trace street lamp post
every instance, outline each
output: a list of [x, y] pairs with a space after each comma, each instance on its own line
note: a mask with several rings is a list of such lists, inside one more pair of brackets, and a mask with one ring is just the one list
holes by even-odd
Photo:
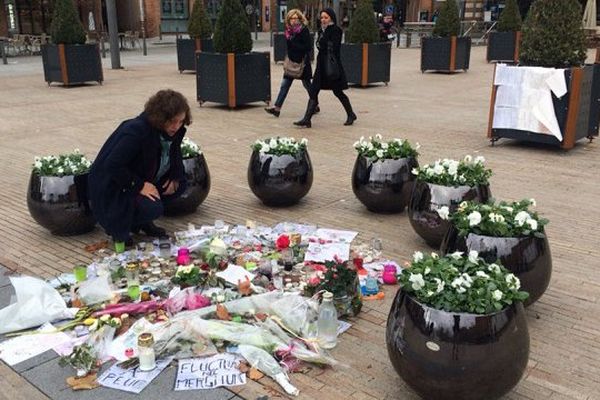
[[144, 1], [145, 0], [139, 0], [140, 15], [141, 27], [142, 36], [143, 50], [143, 56], [147, 56], [146, 34], [145, 23]]

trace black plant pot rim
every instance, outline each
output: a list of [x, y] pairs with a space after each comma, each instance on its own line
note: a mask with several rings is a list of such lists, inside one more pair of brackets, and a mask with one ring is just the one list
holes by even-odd
[[466, 312], [462, 312], [448, 311], [442, 309], [438, 309], [428, 305], [420, 301], [412, 294], [407, 292], [400, 288], [400, 291], [406, 296], [413, 302], [424, 308], [444, 313], [463, 317], [478, 318], [488, 318], [505, 313], [509, 309], [515, 307], [519, 303], [523, 304], [522, 302], [516, 301], [511, 305], [507, 306], [500, 310], [492, 313], [484, 314], [478, 314]]
[[[474, 235], [487, 238], [506, 239], [514, 239], [521, 240], [530, 238], [533, 239], [538, 239], [542, 240], [542, 239], [546, 238], [545, 231], [543, 229], [539, 231], [536, 231], [544, 235], [545, 237], [543, 238], [536, 237], [535, 235], [512, 236], [500, 236], [487, 234], [483, 234], [474, 232], [469, 232], [465, 235], [460, 235], [460, 233], [459, 232], [459, 237], [465, 237], [469, 235]], [[458, 230], [455, 226], [453, 228]]]
[[434, 183], [432, 183], [417, 177], [417, 183], [424, 183], [431, 186], [442, 187], [446, 188], [459, 189], [463, 188], [468, 189], [472, 189], [477, 188], [481, 186], [489, 186], [489, 183], [480, 183], [470, 186], [472, 185], [446, 185]]
[[200, 153], [192, 156], [186, 157], [181, 158], [184, 160], [189, 160], [197, 158], [204, 155], [202, 154], [204, 153]]
[[293, 158], [297, 158], [309, 153], [308, 152], [307, 149], [303, 149], [294, 154], [284, 153], [286, 154], [276, 155], [278, 154], [265, 153], [258, 150], [253, 150], [253, 153], [256, 153], [258, 156], [263, 157], [280, 157], [289, 156]]

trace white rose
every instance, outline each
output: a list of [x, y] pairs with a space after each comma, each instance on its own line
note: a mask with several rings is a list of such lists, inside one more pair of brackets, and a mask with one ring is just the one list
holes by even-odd
[[471, 163], [472, 161], [472, 156], [470, 155], [466, 155], [463, 160], [464, 160], [465, 163]]
[[446, 206], [444, 206], [436, 210], [441, 219], [446, 220], [448, 219], [449, 215], [449, 208]]
[[467, 217], [469, 221], [469, 226], [474, 226], [478, 225], [481, 221], [481, 215], [479, 212], [475, 211], [473, 211]]
[[473, 250], [472, 250], [470, 251], [469, 252], [468, 257], [469, 261], [475, 264], [479, 263], [478, 262], [478, 252]]
[[411, 287], [415, 290], [420, 290], [425, 284], [422, 274], [411, 274], [408, 281], [412, 283]]
[[492, 294], [493, 299], [497, 301], [500, 301], [502, 299], [503, 295], [502, 291], [498, 290], [495, 290]]
[[413, 255], [413, 260], [414, 262], [418, 262], [422, 261], [424, 256], [422, 252], [418, 251], [416, 251]]

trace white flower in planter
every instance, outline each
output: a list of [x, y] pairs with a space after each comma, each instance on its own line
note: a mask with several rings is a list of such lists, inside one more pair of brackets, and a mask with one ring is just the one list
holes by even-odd
[[499, 290], [495, 290], [492, 294], [493, 299], [497, 301], [499, 301], [501, 300], [503, 296], [503, 292]]
[[355, 142], [354, 148], [356, 149], [360, 156], [372, 159], [376, 161], [382, 159], [397, 159], [413, 157], [416, 158], [418, 154], [408, 141], [400, 139], [394, 139], [383, 143], [383, 138], [379, 133], [374, 137], [369, 137], [367, 141], [363, 141], [363, 137], [360, 138], [358, 147]]
[[474, 226], [478, 225], [481, 221], [481, 215], [479, 212], [475, 211], [474, 211], [468, 215], [469, 224], [470, 226]]
[[482, 156], [478, 156], [474, 159], [474, 163], [478, 164], [479, 163], [483, 164], [485, 162], [485, 158]]
[[500, 214], [494, 213], [490, 213], [489, 215], [489, 219], [493, 222], [500, 223], [505, 222], [505, 218]]
[[380, 149], [376, 151], [376, 154], [377, 158], [383, 158], [384, 154], [384, 151], [381, 149]]
[[477, 271], [476, 274], [476, 276], [484, 279], [489, 279], [489, 275], [487, 274], [483, 271]]
[[506, 275], [505, 279], [510, 288], [517, 290], [519, 289], [521, 285], [520, 282], [519, 278], [518, 278], [513, 274], [511, 273]]
[[530, 203], [533, 207], [536, 207], [536, 202], [534, 198], [530, 198], [532, 199], [529, 199]]
[[472, 156], [470, 155], [466, 155], [463, 160], [465, 161], [463, 162], [470, 163], [472, 162]]
[[461, 259], [463, 254], [463, 252], [459, 251], [455, 251], [455, 252], [450, 254], [450, 257], [456, 260]]
[[447, 220], [449, 215], [449, 208], [448, 206], [444, 206], [436, 210], [441, 219]]
[[443, 291], [445, 286], [445, 282], [438, 278], [434, 278], [434, 279], [437, 284], [436, 293], [439, 293]]
[[538, 222], [536, 220], [532, 219], [528, 219], [526, 222], [532, 230], [537, 230], [538, 226]]
[[422, 274], [411, 274], [409, 281], [413, 284], [411, 285], [414, 290], [419, 290], [424, 287], [425, 283]]
[[424, 256], [422, 252], [418, 251], [416, 251], [413, 255], [413, 260], [414, 262], [418, 262], [422, 260]]
[[501, 269], [499, 265], [494, 263], [493, 263], [488, 266], [488, 270], [493, 273], [496, 274], [501, 272]]
[[523, 226], [524, 225], [526, 221], [531, 219], [531, 217], [529, 213], [525, 211], [521, 211], [514, 217], [515, 222], [517, 222], [519, 226]]
[[475, 264], [479, 263], [478, 262], [478, 252], [473, 250], [472, 250], [470, 251], [469, 252], [468, 257], [469, 261]]
[[435, 163], [433, 168], [433, 172], [435, 175], [439, 175], [443, 174], [445, 170], [442, 164]]

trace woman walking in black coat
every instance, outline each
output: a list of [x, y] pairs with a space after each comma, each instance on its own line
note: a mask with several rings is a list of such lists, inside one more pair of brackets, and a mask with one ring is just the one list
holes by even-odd
[[317, 63], [310, 91], [310, 97], [305, 115], [301, 120], [294, 122], [295, 125], [311, 128], [311, 119], [316, 110], [318, 103], [318, 95], [321, 89], [326, 90], [332, 90], [334, 94], [341, 102], [347, 114], [347, 118], [344, 125], [351, 125], [358, 118], [352, 109], [349, 98], [344, 94], [343, 90], [347, 89], [348, 85], [345, 73], [341, 64], [340, 53], [342, 34], [342, 29], [336, 25], [336, 17], [333, 9], [327, 8], [320, 12], [321, 27], [318, 33], [317, 46], [319, 50], [317, 58]]
[[301, 79], [303, 85], [309, 94], [312, 72], [310, 57], [310, 53], [312, 49], [312, 44], [306, 18], [300, 10], [296, 9], [291, 9], [286, 16], [286, 28], [285, 33], [287, 48], [287, 58], [294, 63], [303, 63], [303, 69], [300, 77], [289, 76], [284, 69], [284, 74], [278, 96], [273, 107], [264, 109], [267, 112], [279, 118], [281, 108], [285, 100], [294, 79]]
[[172, 90], [160, 90], [145, 103], [144, 112], [137, 117], [123, 122], [107, 140], [101, 149], [91, 168], [89, 175], [89, 191], [92, 210], [96, 219], [115, 242], [123, 242], [131, 244], [130, 232], [137, 233], [140, 229], [150, 236], [164, 236], [165, 230], [154, 225], [153, 221], [163, 214], [163, 203], [179, 196], [185, 189], [184, 170], [181, 151], [181, 143], [186, 131], [185, 127], [191, 123], [191, 115], [189, 106], [184, 96]]

